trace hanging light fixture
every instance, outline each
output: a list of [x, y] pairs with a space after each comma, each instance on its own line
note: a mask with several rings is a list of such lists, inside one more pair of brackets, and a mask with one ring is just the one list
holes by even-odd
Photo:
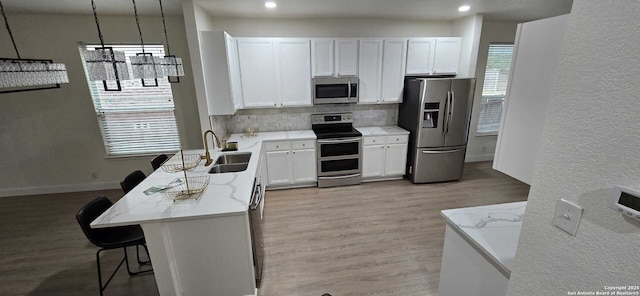
[[[162, 2], [162, 0], [158, 0], [159, 2], [162, 19], [165, 38], [166, 43], [167, 53], [161, 61], [162, 66], [165, 76], [167, 76], [170, 83], [179, 83], [180, 81], [179, 77], [185, 75], [183, 66], [182, 59], [175, 56], [176, 55], [171, 55], [165, 19]], [[172, 79], [173, 76], [176, 79]]]
[[[136, 1], [132, 0], [137, 28], [139, 33], [142, 49], [142, 53], [136, 53], [136, 56], [129, 57], [132, 69], [133, 78], [142, 80], [143, 87], [158, 87], [158, 78], [166, 77], [163, 73], [163, 69], [161, 63], [161, 58], [153, 55], [154, 54], [145, 52], [145, 47], [137, 10]], [[145, 83], [145, 79], [154, 79], [155, 83], [148, 85]]]
[[6, 90], [0, 90], [0, 93], [5, 93], [27, 91], [46, 89], [59, 88], [61, 83], [68, 83], [69, 81], [65, 64], [59, 63], [55, 63], [51, 60], [41, 59], [22, 59], [19, 53], [1, 1], [0, 2], [0, 11], [5, 21], [5, 25], [13, 45], [17, 58], [0, 58], [0, 89], [9, 88]]
[[[99, 21], [97, 16], [95, 2], [91, 0], [92, 7], [95, 20], [100, 41], [101, 47], [96, 47], [95, 50], [84, 50], [84, 56], [89, 80], [96, 81], [103, 81], [104, 91], [122, 91], [120, 80], [129, 80], [129, 73], [124, 52], [114, 51], [112, 47], [105, 47], [102, 33], [99, 25]], [[117, 88], [113, 89], [109, 89], [107, 83], [108, 80], [115, 80]]]

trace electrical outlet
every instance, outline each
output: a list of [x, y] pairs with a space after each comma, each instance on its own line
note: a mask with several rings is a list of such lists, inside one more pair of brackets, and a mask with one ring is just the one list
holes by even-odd
[[91, 174], [93, 179], [98, 179], [98, 175], [97, 172], [92, 172], [92, 174]]
[[576, 236], [577, 231], [581, 220], [584, 209], [578, 205], [564, 199], [562, 199], [557, 202], [556, 209], [554, 217], [553, 224], [557, 227], [574, 236]]

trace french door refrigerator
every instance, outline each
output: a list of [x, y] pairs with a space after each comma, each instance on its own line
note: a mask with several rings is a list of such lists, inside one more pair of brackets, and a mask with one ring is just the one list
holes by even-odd
[[399, 126], [410, 131], [406, 176], [414, 183], [427, 183], [459, 180], [462, 176], [475, 88], [475, 78], [411, 78], [407, 77], [405, 82], [403, 103], [399, 106]]

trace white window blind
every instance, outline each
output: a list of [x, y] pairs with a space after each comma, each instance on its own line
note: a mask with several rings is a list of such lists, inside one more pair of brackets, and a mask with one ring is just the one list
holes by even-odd
[[[105, 91], [102, 81], [89, 81], [87, 76], [88, 84], [102, 134], [108, 157], [119, 157], [174, 152], [180, 149], [180, 141], [174, 111], [175, 110], [171, 86], [167, 79], [158, 79], [158, 87], [143, 87], [141, 79], [121, 81], [122, 91]], [[143, 51], [140, 45], [105, 45], [113, 47], [113, 50], [125, 52], [127, 58]], [[164, 56], [164, 45], [145, 45], [145, 52], [150, 52], [155, 56]], [[81, 50], [85, 48], [91, 50], [100, 45], [81, 45]], [[145, 84], [156, 84], [152, 79], [145, 80]], [[109, 81], [109, 88], [115, 88], [115, 82]]]
[[505, 99], [512, 59], [513, 51], [513, 44], [490, 44], [489, 49], [482, 93], [481, 109], [477, 133], [480, 135], [493, 135], [498, 133], [500, 128], [503, 107]]

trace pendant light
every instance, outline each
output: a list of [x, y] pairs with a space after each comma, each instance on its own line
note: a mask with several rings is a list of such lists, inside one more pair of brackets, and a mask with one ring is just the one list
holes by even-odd
[[[136, 53], [136, 55], [129, 58], [131, 63], [133, 78], [142, 80], [143, 87], [158, 87], [158, 78], [167, 77], [163, 74], [163, 70], [160, 57], [155, 56], [151, 53], [145, 52], [145, 47], [137, 10], [136, 1], [132, 0], [135, 18], [142, 48], [142, 53]], [[154, 79], [155, 83], [148, 85], [145, 83], [145, 79]]]
[[61, 83], [69, 83], [68, 75], [66, 69], [66, 65], [61, 63], [55, 63], [51, 60], [45, 59], [22, 59], [19, 53], [5, 13], [2, 1], [0, 1], [0, 12], [4, 18], [5, 26], [13, 45], [17, 58], [0, 58], [0, 93], [6, 93], [46, 89], [59, 88]]
[[[185, 75], [183, 66], [182, 59], [175, 56], [176, 55], [171, 55], [168, 36], [166, 26], [165, 17], [163, 9], [162, 0], [158, 0], [159, 2], [162, 19], [167, 51], [167, 53], [161, 61], [163, 70], [165, 75], [170, 83], [179, 83], [180, 81], [179, 77]], [[172, 79], [173, 76], [176, 79]]]
[[[91, 0], [92, 7], [101, 47], [96, 47], [95, 50], [84, 50], [84, 56], [89, 80], [94, 81], [102, 81], [105, 91], [122, 91], [120, 80], [129, 80], [129, 73], [124, 52], [118, 51], [114, 51], [112, 47], [105, 47], [102, 33], [100, 27], [95, 5], [94, 0]], [[109, 89], [107, 83], [108, 80], [115, 80], [117, 88], [113, 89]]]

